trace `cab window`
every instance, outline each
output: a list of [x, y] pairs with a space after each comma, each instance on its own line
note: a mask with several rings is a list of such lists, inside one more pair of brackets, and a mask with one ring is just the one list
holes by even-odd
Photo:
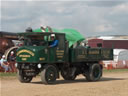
[[28, 46], [46, 46], [47, 44], [47, 36], [33, 35], [35, 36], [31, 35], [29, 37], [28, 35], [25, 41], [25, 45]]

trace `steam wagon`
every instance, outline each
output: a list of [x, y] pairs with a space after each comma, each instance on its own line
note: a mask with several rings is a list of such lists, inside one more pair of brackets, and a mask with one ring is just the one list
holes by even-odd
[[54, 32], [56, 38], [59, 42], [57, 46], [55, 47], [49, 48], [49, 42], [51, 41], [50, 37], [53, 33], [47, 32], [41, 32], [37, 33], [31, 32], [27, 32], [25, 33], [19, 33], [19, 36], [23, 38], [24, 44], [22, 47], [18, 48], [16, 55], [16, 66], [18, 70], [17, 74], [18, 76], [19, 81], [23, 83], [27, 83], [31, 82], [32, 79], [39, 74], [40, 74], [42, 83], [46, 84], [50, 84], [55, 83], [56, 79], [60, 77], [60, 73], [65, 80], [75, 80], [76, 77], [80, 74], [81, 74], [85, 77], [87, 81], [97, 81], [101, 78], [102, 74], [102, 65], [98, 63], [102, 60], [112, 60], [113, 58], [113, 49], [97, 48], [87, 48], [84, 46], [80, 46], [79, 44], [74, 47], [69, 47], [69, 42], [67, 41], [64, 33], [55, 33]]

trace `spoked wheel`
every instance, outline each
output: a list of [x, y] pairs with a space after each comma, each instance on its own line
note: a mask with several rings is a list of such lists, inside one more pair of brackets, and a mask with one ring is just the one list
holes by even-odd
[[47, 84], [52, 84], [56, 81], [57, 75], [57, 70], [55, 66], [53, 65], [47, 65], [45, 66], [44, 67], [44, 68], [41, 72], [41, 77], [42, 83]]
[[102, 69], [100, 65], [101, 64], [92, 64], [94, 65], [90, 66], [90, 70], [89, 71], [86, 75], [87, 82], [88, 81], [97, 81], [101, 78], [102, 74]]
[[61, 73], [62, 77], [66, 80], [75, 80], [75, 79], [77, 75], [75, 73], [75, 69], [73, 68], [65, 68], [67, 67], [61, 69]]
[[33, 77], [29, 76], [24, 76], [21, 74], [20, 73], [19, 69], [17, 72], [17, 76], [20, 82], [23, 83], [27, 83], [31, 82], [31, 81]]

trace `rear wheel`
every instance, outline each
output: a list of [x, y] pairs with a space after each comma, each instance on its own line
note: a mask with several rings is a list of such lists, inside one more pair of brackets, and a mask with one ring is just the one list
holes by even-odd
[[41, 72], [41, 77], [42, 83], [47, 84], [51, 84], [55, 82], [57, 77], [57, 70], [55, 66], [53, 65], [47, 65], [45, 66], [44, 67], [44, 68]]
[[67, 68], [65, 67], [64, 69], [64, 66], [61, 70], [61, 74], [64, 79], [67, 80], [75, 80], [75, 79], [77, 75], [75, 73], [75, 68]]
[[92, 64], [94, 65], [90, 66], [90, 68], [86, 75], [85, 74], [87, 81], [97, 81], [101, 78], [102, 74], [102, 69], [100, 65], [101, 64]]
[[23, 83], [27, 83], [31, 82], [31, 81], [33, 77], [29, 76], [23, 76], [20, 72], [20, 70], [17, 70], [17, 76], [20, 82]]

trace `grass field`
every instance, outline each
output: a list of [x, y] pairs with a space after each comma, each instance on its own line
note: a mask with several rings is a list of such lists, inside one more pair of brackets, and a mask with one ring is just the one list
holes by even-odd
[[[120, 72], [118, 73], [123, 72], [128, 72], [128, 69], [115, 69], [109, 70], [105, 69], [104, 68], [103, 73], [115, 73], [115, 72], [117, 73]], [[7, 76], [16, 76], [16, 73], [8, 73], [0, 72], [0, 77]]]
[[105, 69], [104, 68], [103, 73], [110, 73], [115, 72], [113, 73], [118, 72], [120, 73], [121, 72], [128, 72], [128, 69], [115, 69], [109, 70]]
[[16, 76], [16, 73], [11, 73], [7, 72], [9, 73], [0, 72], [0, 77], [7, 76]]

